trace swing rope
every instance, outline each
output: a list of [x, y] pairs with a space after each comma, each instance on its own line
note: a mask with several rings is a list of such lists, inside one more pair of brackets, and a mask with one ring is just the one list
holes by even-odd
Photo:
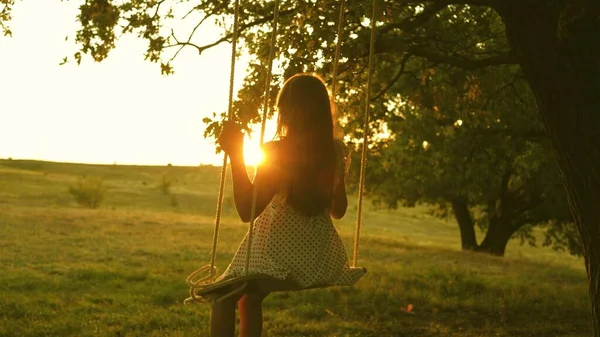
[[[213, 236], [210, 264], [200, 268], [188, 276], [186, 281], [190, 288], [190, 299], [201, 300], [196, 294], [196, 290], [212, 283], [217, 273], [217, 269], [215, 265], [216, 256], [224, 196], [228, 158], [227, 154], [224, 153], [220, 179], [219, 191]], [[235, 68], [237, 44], [239, 29], [239, 0], [235, 0], [234, 5], [234, 22], [232, 38], [232, 45], [230, 71], [229, 91], [228, 102], [228, 120], [233, 120], [233, 98], [235, 74]], [[206, 271], [210, 272], [207, 276], [197, 280], [198, 275], [206, 273]]]
[[337, 86], [339, 61], [341, 52], [341, 39], [343, 31], [344, 16], [345, 8], [345, 0], [340, 0], [340, 9], [338, 21], [338, 25], [336, 47], [334, 56], [332, 80], [331, 85], [331, 97], [335, 100]]
[[369, 55], [366, 92], [363, 131], [363, 140], [361, 158], [361, 165], [358, 196], [356, 227], [354, 242], [353, 257], [352, 267], [356, 267], [357, 265], [359, 246], [359, 241], [362, 219], [362, 210], [364, 190], [366, 170], [367, 152], [368, 142], [369, 136], [368, 131], [369, 127], [370, 107], [373, 66], [376, 23], [376, 0], [373, 0], [372, 8], [370, 40]]
[[[264, 141], [264, 137], [266, 126], [266, 120], [268, 116], [270, 99], [270, 94], [272, 74], [272, 68], [276, 44], [276, 40], [279, 16], [279, 0], [275, 0], [274, 5], [274, 12], [271, 37], [267, 65], [267, 76], [265, 82], [265, 87], [263, 107], [263, 113], [261, 121], [261, 126], [259, 146], [262, 147]], [[249, 271], [249, 267], [251, 248], [255, 223], [258, 192], [258, 188], [253, 184], [253, 191], [250, 222], [248, 233], [247, 250], [244, 271], [244, 275], [248, 275]], [[258, 163], [255, 167], [255, 178], [259, 167]]]
[[[224, 195], [228, 158], [227, 153], [224, 153], [220, 181], [220, 187], [218, 199], [212, 248], [210, 270], [210, 275], [211, 279], [216, 275], [215, 264], [216, 254], [221, 218]], [[233, 120], [233, 98], [235, 75], [235, 66], [238, 35], [239, 13], [239, 0], [235, 0], [234, 7], [234, 24], [232, 40], [231, 62], [230, 67], [229, 96], [228, 94], [228, 120]]]

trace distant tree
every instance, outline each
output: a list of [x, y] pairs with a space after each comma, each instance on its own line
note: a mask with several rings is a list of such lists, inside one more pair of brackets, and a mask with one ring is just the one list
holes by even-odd
[[[437, 205], [433, 213], [441, 217], [455, 216], [459, 226], [463, 249], [503, 255], [509, 239], [514, 236], [535, 245], [532, 227], [540, 225], [550, 229], [543, 244], [563, 247], [567, 232], [563, 231], [572, 220], [557, 164], [549, 140], [544, 132], [531, 96], [520, 72], [514, 69], [484, 69], [469, 73], [456, 69], [429, 69], [427, 78], [417, 79], [419, 95], [413, 95], [415, 101], [399, 99], [388, 103], [387, 108], [396, 118], [388, 119], [385, 130], [392, 135], [374, 143], [370, 152], [367, 188], [378, 197], [376, 201], [390, 207], [396, 207], [399, 202], [406, 206], [413, 206], [419, 202]], [[485, 237], [479, 245], [476, 239], [475, 225], [485, 231]]]
[[[597, 1], [583, 0], [379, 0], [378, 4], [377, 67], [375, 86], [377, 103], [388, 101], [407, 76], [413, 76], [414, 72], [404, 72], [403, 60], [411, 58], [419, 59], [431, 66], [446, 65], [472, 71], [483, 68], [511, 64], [519, 65], [534, 95], [544, 126], [558, 160], [582, 248], [589, 280], [594, 337], [600, 337], [600, 209], [597, 204], [600, 198], [600, 101], [597, 96], [600, 91], [600, 6]], [[80, 62], [83, 53], [90, 55], [97, 61], [105, 59], [120, 33], [136, 33], [148, 41], [147, 59], [161, 63], [161, 71], [171, 73], [170, 55], [162, 54], [167, 49], [189, 46], [200, 52], [231, 39], [231, 2], [205, 1], [198, 3], [131, 0], [117, 3], [110, 0], [90, 0], [80, 6], [79, 20], [82, 26], [75, 36], [82, 50], [73, 57]], [[283, 67], [330, 73], [339, 1], [323, 0], [316, 6], [311, 0], [282, 1], [278, 57]], [[367, 20], [372, 1], [347, 1], [346, 33], [341, 70], [339, 99], [348, 118], [352, 120], [358, 103], [357, 94], [365, 81], [365, 69], [368, 41]], [[242, 3], [241, 39], [258, 61], [252, 65], [240, 98], [244, 99], [264, 81], [260, 60], [265, 60], [273, 2], [250, 0]], [[165, 20], [180, 19], [184, 16], [200, 25], [207, 20], [216, 21], [226, 29], [224, 36], [213, 43], [200, 46], [189, 33], [172, 33], [161, 25]], [[380, 128], [388, 117], [384, 109], [379, 109], [384, 115], [375, 116], [372, 129]], [[4, 2], [0, 21], [4, 26], [13, 1]], [[252, 101], [239, 108], [250, 119], [254, 115]], [[274, 78], [276, 84], [284, 73]]]

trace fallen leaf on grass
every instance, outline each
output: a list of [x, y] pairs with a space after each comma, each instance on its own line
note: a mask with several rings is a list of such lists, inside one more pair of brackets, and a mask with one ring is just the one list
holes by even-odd
[[405, 308], [401, 308], [401, 312], [402, 311], [408, 314], [415, 314], [415, 312], [413, 310], [414, 306], [411, 304], [410, 304]]

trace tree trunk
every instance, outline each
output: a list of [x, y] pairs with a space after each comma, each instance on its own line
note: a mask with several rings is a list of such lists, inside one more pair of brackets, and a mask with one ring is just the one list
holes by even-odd
[[498, 256], [504, 256], [508, 242], [517, 229], [509, 223], [501, 219], [495, 218], [490, 221], [489, 227], [485, 237], [481, 244], [477, 247], [476, 251]]
[[[594, 337], [600, 337], [600, 22], [597, 18], [600, 12], [594, 1], [547, 1], [543, 5], [533, 1], [521, 1], [502, 4], [497, 8], [506, 25], [508, 36], [537, 100], [547, 132], [551, 138], [563, 176], [570, 205], [581, 239], [588, 277], [592, 311], [592, 329]], [[560, 3], [567, 4], [566, 8], [558, 8]]]
[[467, 202], [464, 197], [456, 197], [451, 200], [452, 208], [459, 227], [461, 238], [462, 250], [474, 250], [477, 248], [476, 233], [475, 235], [474, 225], [470, 211], [469, 211]]

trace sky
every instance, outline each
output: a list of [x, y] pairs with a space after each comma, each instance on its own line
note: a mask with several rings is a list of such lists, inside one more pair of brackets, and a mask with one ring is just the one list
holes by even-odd
[[[98, 164], [177, 165], [221, 164], [222, 154], [216, 156], [214, 141], [202, 138], [205, 125], [201, 120], [215, 111], [226, 111], [228, 99], [231, 45], [224, 44], [208, 50], [200, 56], [193, 49], [184, 49], [174, 62], [175, 74], [167, 76], [160, 75], [160, 65], [143, 60], [146, 42], [134, 36], [123, 36], [107, 59], [99, 63], [85, 56], [80, 66], [73, 62], [60, 66], [63, 57], [72, 55], [78, 48], [72, 41], [79, 24], [75, 20], [78, 11], [77, 3], [54, 0], [16, 2], [10, 26], [14, 36], [0, 38], [0, 158], [27, 159]], [[240, 87], [249, 57], [244, 55], [236, 64], [236, 90]], [[201, 31], [202, 39], [209, 42], [221, 33], [216, 27], [208, 27]], [[257, 136], [246, 150], [250, 164], [258, 146]]]

